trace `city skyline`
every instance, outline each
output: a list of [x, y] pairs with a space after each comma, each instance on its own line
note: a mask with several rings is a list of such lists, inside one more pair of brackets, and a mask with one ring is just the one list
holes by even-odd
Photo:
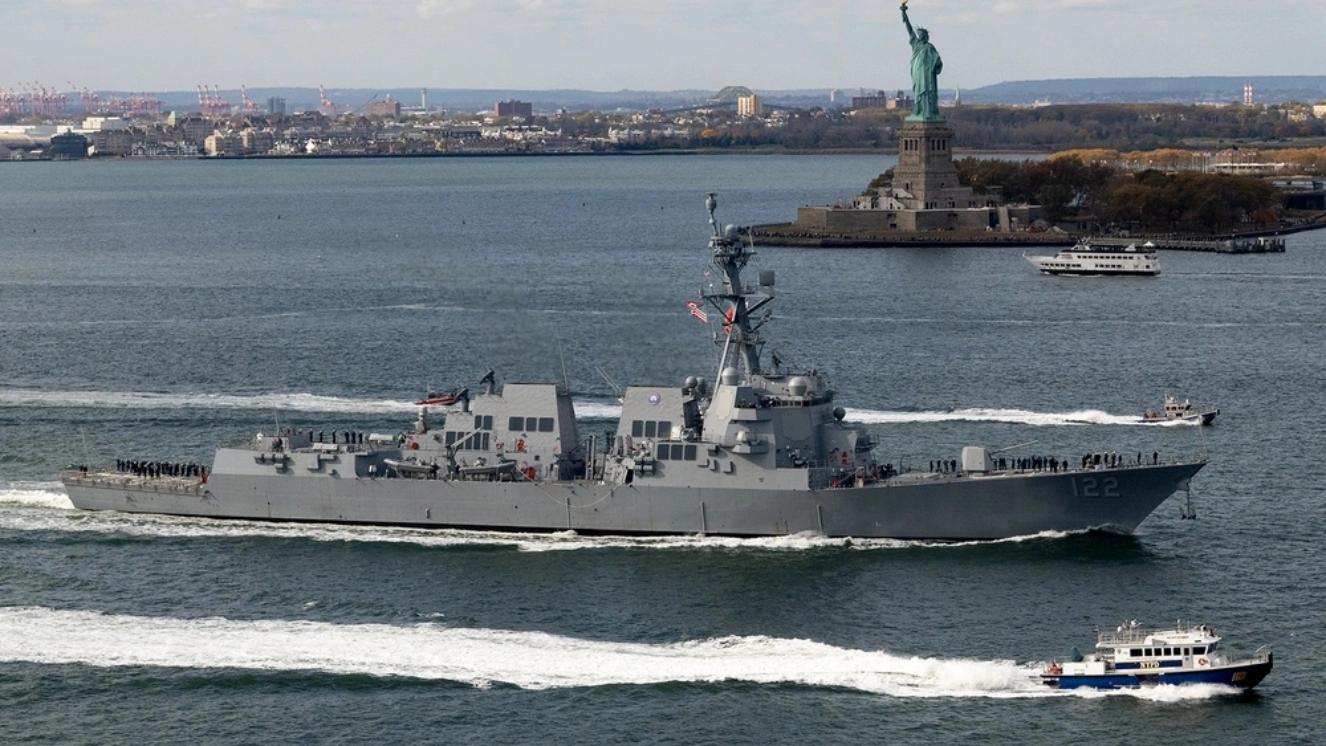
[[[257, 88], [325, 83], [337, 87], [398, 87], [404, 80], [429, 88], [715, 89], [735, 82], [757, 88], [904, 87], [907, 44], [895, 1], [860, 7], [782, 0], [706, 3], [690, 0], [663, 5], [632, 0], [388, 0], [330, 0], [316, 5], [292, 0], [181, 0], [166, 7], [144, 0], [12, 0], [6, 16], [12, 32], [0, 52], [1, 87], [33, 81], [61, 90], [72, 86], [118, 90], [188, 90], [200, 83]], [[910, 6], [916, 23], [939, 28], [934, 40], [945, 58], [945, 85], [970, 88], [1009, 80], [1141, 76], [1320, 74], [1318, 31], [1326, 21], [1326, 3], [1296, 0], [1251, 5], [1231, 0], [1152, 2], [1133, 0], [917, 0]], [[1273, 37], [1277, 44], [1253, 44]]]

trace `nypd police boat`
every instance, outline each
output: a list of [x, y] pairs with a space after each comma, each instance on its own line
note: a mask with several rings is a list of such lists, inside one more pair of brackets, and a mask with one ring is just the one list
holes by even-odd
[[1216, 684], [1251, 689], [1263, 680], [1272, 669], [1273, 655], [1269, 649], [1262, 648], [1251, 658], [1233, 660], [1224, 657], [1221, 639], [1210, 626], [1203, 625], [1186, 627], [1181, 624], [1166, 630], [1143, 629], [1133, 621], [1121, 625], [1113, 631], [1099, 633], [1095, 653], [1083, 656], [1075, 649], [1069, 661], [1053, 661], [1041, 675], [1043, 683], [1056, 688], [1069, 689], [1085, 687], [1103, 689], [1133, 688], [1158, 684]]

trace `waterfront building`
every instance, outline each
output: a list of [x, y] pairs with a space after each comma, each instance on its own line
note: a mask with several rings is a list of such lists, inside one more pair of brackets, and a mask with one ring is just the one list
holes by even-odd
[[855, 110], [878, 109], [885, 109], [888, 105], [888, 97], [884, 91], [877, 91], [876, 93], [870, 94], [863, 93], [857, 96], [853, 96], [851, 102], [851, 108]]
[[913, 106], [912, 97], [905, 92], [900, 90], [891, 96], [883, 91], [877, 91], [872, 94], [863, 94], [852, 97], [851, 109], [856, 110], [882, 109], [887, 110], [910, 110]]
[[209, 156], [230, 156], [241, 155], [243, 151], [243, 141], [239, 135], [231, 131], [225, 132], [215, 132], [204, 139], [204, 152]]
[[387, 117], [392, 118], [399, 117], [401, 109], [400, 103], [391, 99], [388, 95], [384, 100], [371, 102], [365, 106], [363, 112], [365, 116], [372, 117]]
[[81, 130], [90, 131], [128, 130], [131, 127], [129, 121], [121, 117], [111, 116], [91, 116], [84, 119]]
[[80, 159], [88, 156], [88, 140], [85, 136], [72, 132], [66, 132], [61, 134], [53, 135], [47, 153], [52, 159], [59, 160]]
[[175, 129], [184, 142], [195, 147], [203, 147], [206, 138], [216, 130], [213, 122], [199, 115], [194, 114], [188, 115], [183, 115], [173, 112], [167, 118], [167, 125]]
[[133, 133], [127, 129], [109, 129], [90, 132], [86, 134], [89, 145], [89, 154], [95, 156], [126, 156], [132, 153], [135, 139]]
[[258, 154], [265, 153], [271, 150], [275, 144], [275, 136], [271, 130], [263, 129], [247, 128], [240, 133], [241, 147], [245, 154]]
[[763, 114], [762, 99], [757, 95], [753, 93], [747, 96], [742, 96], [737, 99], [737, 110], [738, 116], [745, 118], [760, 118]]
[[494, 107], [494, 115], [500, 118], [505, 117], [519, 117], [527, 119], [532, 118], [533, 112], [532, 103], [512, 99], [507, 101], [497, 102]]

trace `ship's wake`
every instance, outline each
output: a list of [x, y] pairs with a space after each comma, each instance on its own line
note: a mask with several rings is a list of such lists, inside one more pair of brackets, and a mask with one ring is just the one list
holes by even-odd
[[641, 536], [579, 534], [573, 531], [540, 533], [331, 524], [213, 519], [150, 514], [75, 510], [59, 482], [0, 486], [0, 531], [45, 532], [171, 539], [289, 539], [328, 542], [356, 542], [412, 545], [437, 548], [502, 547], [524, 552], [544, 552], [590, 550], [713, 550], [791, 552], [821, 550], [945, 549], [1063, 539], [1087, 532], [1047, 531], [1032, 535], [990, 540], [950, 542], [867, 538], [828, 537], [813, 533], [751, 538], [696, 535]]
[[[809, 640], [751, 636], [733, 636], [659, 644], [588, 640], [538, 632], [448, 627], [434, 622], [413, 625], [351, 624], [282, 620], [189, 619], [119, 615], [34, 607], [0, 607], [0, 661], [50, 664], [310, 672], [448, 681], [483, 687], [499, 684], [533, 690], [675, 683], [724, 683], [785, 684], [842, 689], [896, 697], [956, 697], [1017, 698], [1072, 696], [1042, 687], [1036, 676], [1042, 665], [993, 660], [929, 658], [839, 647]], [[1163, 687], [1129, 692], [1131, 696], [1162, 702], [1208, 698], [1234, 691], [1218, 687]]]
[[1018, 409], [996, 408], [960, 408], [950, 410], [928, 411], [886, 411], [847, 409], [847, 420], [867, 424], [895, 424], [961, 422], [983, 422], [1017, 424], [1037, 426], [1073, 426], [1096, 425], [1127, 426], [1186, 426], [1199, 424], [1194, 421], [1145, 422], [1141, 416], [1111, 414], [1100, 410], [1088, 409], [1065, 412], [1040, 412]]
[[[70, 408], [170, 410], [226, 410], [285, 411], [330, 414], [373, 415], [413, 413], [419, 408], [410, 400], [379, 398], [357, 398], [301, 393], [224, 394], [208, 393], [185, 394], [177, 393], [87, 391], [50, 391], [16, 388], [0, 388], [0, 407], [66, 407]], [[1190, 426], [1198, 423], [1192, 421], [1146, 422], [1139, 416], [1111, 414], [1100, 410], [1086, 409], [1063, 412], [1039, 412], [1019, 409], [974, 407], [942, 410], [897, 410], [847, 409], [847, 421], [868, 424], [913, 424], [955, 422], [983, 422], [1045, 426], [1075, 426], [1096, 425], [1119, 426]], [[621, 406], [613, 399], [577, 399], [575, 406], [577, 417], [588, 420], [615, 420], [621, 416]]]

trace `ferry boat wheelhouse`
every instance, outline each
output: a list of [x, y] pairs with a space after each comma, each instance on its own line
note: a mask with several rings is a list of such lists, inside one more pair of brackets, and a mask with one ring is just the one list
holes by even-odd
[[1058, 275], [1123, 275], [1154, 276], [1160, 273], [1159, 261], [1154, 247], [1148, 243], [1141, 248], [1133, 244], [1121, 249], [1097, 249], [1084, 240], [1071, 248], [1063, 250], [1053, 257], [1023, 254], [1023, 258], [1043, 273]]
[[1223, 653], [1222, 640], [1211, 627], [1204, 625], [1184, 627], [1180, 624], [1169, 630], [1149, 630], [1140, 628], [1135, 621], [1121, 625], [1113, 631], [1099, 633], [1095, 653], [1083, 657], [1075, 650], [1071, 660], [1052, 663], [1040, 676], [1048, 686], [1065, 689], [1085, 687], [1105, 689], [1128, 688], [1158, 684], [1218, 684], [1250, 689], [1262, 681], [1272, 669], [1273, 656], [1269, 649], [1261, 648], [1253, 658], [1230, 660]]

